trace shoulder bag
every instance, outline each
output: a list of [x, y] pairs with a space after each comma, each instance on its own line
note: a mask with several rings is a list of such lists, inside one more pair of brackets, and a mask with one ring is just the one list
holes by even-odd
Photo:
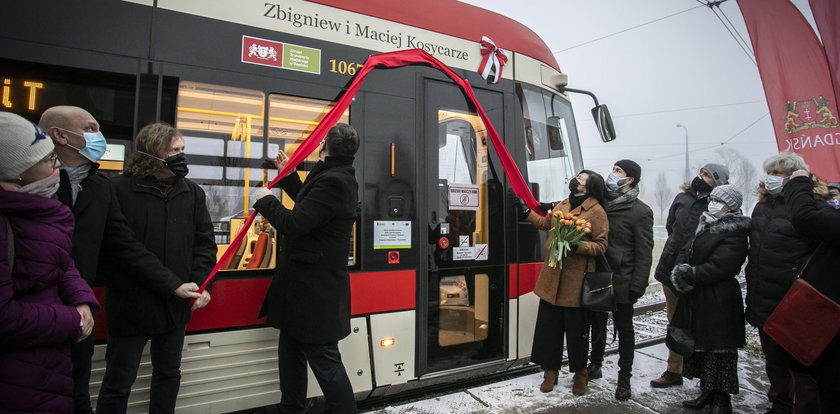
[[[603, 270], [599, 270], [599, 266], [596, 265], [596, 270], [592, 272], [585, 272], [581, 292], [581, 307], [591, 311], [602, 312], [616, 312], [616, 303], [613, 288], [613, 274], [607, 261], [603, 254], [599, 257], [603, 260]], [[586, 269], [588, 269], [589, 258], [587, 256]]]
[[801, 363], [806, 366], [812, 365], [835, 338], [840, 330], [840, 305], [823, 294], [801, 277], [811, 260], [813, 253], [802, 269], [791, 287], [768, 318], [763, 327], [764, 332]]

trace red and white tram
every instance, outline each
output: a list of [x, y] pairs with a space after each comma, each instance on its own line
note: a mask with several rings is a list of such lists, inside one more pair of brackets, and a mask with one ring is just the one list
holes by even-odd
[[[4, 3], [0, 33], [0, 110], [16, 112], [36, 122], [44, 108], [59, 104], [83, 106], [98, 119], [110, 145], [103, 168], [118, 171], [136, 130], [155, 119], [170, 122], [184, 133], [191, 178], [206, 190], [221, 253], [242, 225], [250, 190], [263, 183], [262, 159], [273, 158], [279, 149], [292, 153], [323, 116], [365, 60], [371, 53], [420, 48], [441, 60], [472, 84], [476, 95], [537, 198], [545, 201], [565, 198], [566, 183], [582, 166], [577, 129], [560, 68], [543, 41], [524, 25], [482, 9], [452, 0], [427, 0], [420, 2], [315, 0], [243, 1], [201, 0], [32, 0]], [[528, 362], [538, 299], [531, 293], [543, 258], [544, 235], [516, 219], [510, 187], [477, 113], [450, 79], [428, 66], [418, 65], [373, 71], [341, 120], [353, 125], [364, 138], [356, 160], [361, 203], [348, 262], [351, 271], [352, 333], [339, 345], [358, 400], [505, 370]], [[211, 305], [194, 313], [184, 348], [179, 412], [227, 412], [279, 402], [276, 366], [277, 332], [256, 317], [275, 265], [275, 234], [258, 220], [213, 286]], [[485, 35], [510, 53], [499, 83], [488, 83], [477, 72], [482, 59], [479, 42]], [[129, 404], [131, 411], [146, 412], [151, 367], [145, 358]], [[94, 398], [104, 370], [105, 326], [99, 315], [92, 387]], [[602, 133], [609, 140], [612, 126], [606, 117]], [[311, 379], [310, 394], [321, 392]], [[304, 162], [302, 176], [314, 162]]]

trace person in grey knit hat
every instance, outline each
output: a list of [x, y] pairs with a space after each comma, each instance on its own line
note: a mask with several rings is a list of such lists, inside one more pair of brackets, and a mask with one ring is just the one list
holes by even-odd
[[702, 167], [701, 171], [704, 169], [708, 171], [709, 175], [711, 176], [714, 181], [716, 185], [728, 184], [730, 175], [729, 170], [725, 165], [714, 163], [708, 163]]
[[711, 193], [712, 201], [716, 198], [725, 203], [729, 210], [734, 212], [740, 210], [743, 200], [742, 194], [732, 185], [727, 184], [725, 185], [720, 185], [714, 188]]
[[840, 182], [835, 182], [828, 185], [828, 187], [829, 193], [832, 198], [836, 200], [840, 200]]

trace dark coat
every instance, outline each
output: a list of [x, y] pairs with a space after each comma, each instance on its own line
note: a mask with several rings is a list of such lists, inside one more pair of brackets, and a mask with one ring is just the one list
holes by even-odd
[[[68, 208], [55, 199], [0, 189], [0, 299], [0, 412], [72, 413], [74, 409], [70, 346], [82, 333], [80, 325], [81, 317], [75, 306], [87, 303], [95, 313], [100, 307], [90, 287], [80, 277], [70, 256], [73, 217]], [[8, 252], [9, 241], [6, 220], [11, 224], [14, 242], [14, 262], [11, 270]]]
[[[809, 256], [816, 244], [804, 239], [794, 227], [783, 196], [769, 197], [758, 203], [753, 210], [751, 225], [749, 259], [745, 270], [747, 283], [746, 306], [746, 319], [752, 326], [761, 327], [790, 288], [800, 271], [801, 267]], [[826, 208], [830, 208], [826, 203]]]
[[688, 241], [693, 237], [699, 223], [699, 217], [708, 208], [708, 196], [700, 197], [695, 190], [687, 189], [677, 195], [671, 205], [666, 223], [668, 238], [665, 243], [654, 274], [656, 280], [674, 290], [670, 280], [670, 275], [678, 255]]
[[205, 193], [198, 185], [187, 179], [177, 179], [165, 197], [150, 178], [121, 175], [111, 178], [119, 204], [136, 238], [168, 268], [177, 276], [178, 280], [174, 281], [164, 275], [147, 272], [136, 274], [127, 270], [123, 263], [107, 260], [102, 263], [103, 269], [99, 274], [106, 284], [106, 319], [110, 336], [129, 336], [158, 334], [184, 328], [189, 321], [191, 301], [174, 296], [173, 291], [182, 283], [194, 282], [201, 285], [215, 264], [217, 250], [210, 216], [206, 206]]
[[62, 170], [58, 197], [64, 204], [70, 206], [75, 218], [72, 257], [83, 279], [92, 285], [97, 276], [100, 254], [119, 265], [121, 269], [131, 272], [138, 278], [150, 277], [148, 283], [160, 285], [160, 289], [170, 289], [170, 293], [182, 284], [181, 280], [167, 268], [135, 238], [121, 209], [111, 182], [104, 176], [96, 172], [99, 164], [93, 163], [93, 167], [88, 176], [81, 181], [82, 190], [78, 193], [76, 203], [72, 202], [70, 183], [66, 172]]
[[[704, 229], [691, 240], [680, 253], [676, 264], [685, 263], [693, 266], [695, 279], [694, 289], [686, 293], [680, 293], [677, 308], [671, 323], [676, 326], [689, 327], [694, 335], [696, 349], [704, 351], [722, 350], [739, 348], [745, 346], [745, 332], [743, 303], [740, 285], [736, 278], [748, 254], [748, 237], [750, 226], [750, 218], [734, 214], [727, 214]], [[688, 325], [689, 313], [691, 321]]]
[[816, 249], [802, 277], [818, 290], [836, 302], [840, 303], [840, 282], [837, 277], [840, 272], [840, 219], [840, 211], [833, 208], [823, 201], [815, 200], [812, 189], [813, 185], [811, 180], [806, 177], [796, 177], [788, 182], [784, 188], [785, 199], [791, 216], [794, 227], [798, 232], [811, 241], [822, 244]]
[[613, 285], [616, 302], [620, 304], [633, 304], [645, 291], [649, 283], [650, 271], [652, 263], [653, 235], [653, 213], [650, 207], [639, 199], [629, 202], [607, 207], [606, 211], [609, 222], [609, 239], [608, 248], [605, 254], [611, 269], [614, 273]]
[[254, 208], [267, 219], [280, 235], [278, 268], [264, 301], [263, 310], [269, 324], [301, 342], [312, 344], [328, 344], [336, 342], [350, 334], [350, 290], [347, 266], [350, 239], [358, 202], [358, 189], [352, 157], [327, 157], [325, 161], [316, 164], [302, 184], [296, 172], [279, 181], [280, 186], [296, 203], [292, 210], [287, 210], [275, 196], [263, 197], [254, 204]]
[[[569, 199], [564, 200], [556, 205], [552, 212], [572, 213], [576, 216], [588, 220], [591, 224], [591, 232], [581, 238], [582, 244], [578, 246], [574, 252], [569, 252], [563, 260], [562, 268], [558, 267], [553, 268], [548, 265], [550, 244], [554, 236], [551, 232], [544, 247], [546, 257], [537, 280], [534, 290], [535, 295], [554, 306], [569, 307], [580, 307], [581, 292], [585, 272], [595, 270], [598, 256], [605, 252], [608, 244], [609, 222], [603, 208], [595, 198], [589, 197], [577, 208], [572, 209]], [[542, 217], [532, 211], [526, 219], [541, 230], [549, 230], [556, 218], [552, 214]]]

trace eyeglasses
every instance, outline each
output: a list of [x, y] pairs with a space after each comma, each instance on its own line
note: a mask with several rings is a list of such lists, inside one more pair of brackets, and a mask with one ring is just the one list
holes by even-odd
[[48, 155], [48, 156], [41, 160], [41, 162], [49, 162], [52, 167], [57, 167], [58, 165], [59, 157], [57, 153], [53, 152]]

